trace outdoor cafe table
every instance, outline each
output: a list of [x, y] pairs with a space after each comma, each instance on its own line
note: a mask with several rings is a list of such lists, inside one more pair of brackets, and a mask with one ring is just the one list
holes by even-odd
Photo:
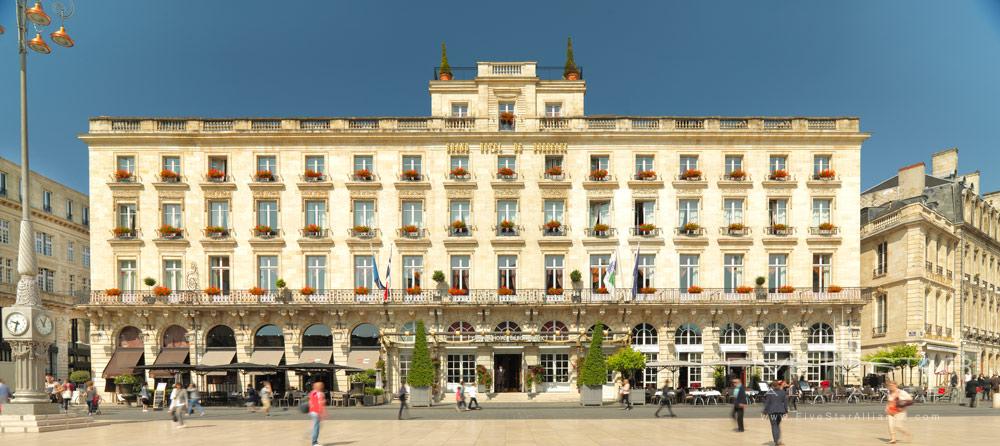
[[696, 405], [700, 402], [706, 405], [711, 403], [718, 404], [720, 399], [722, 395], [720, 391], [714, 390], [703, 391], [699, 390], [694, 390], [689, 393], [693, 398], [692, 404]]

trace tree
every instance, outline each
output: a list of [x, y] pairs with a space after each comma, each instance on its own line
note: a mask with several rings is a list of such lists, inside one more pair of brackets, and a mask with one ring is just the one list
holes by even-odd
[[452, 72], [448, 60], [446, 50], [446, 46], [444, 42], [442, 42], [441, 49], [442, 52], [439, 73], [444, 74], [452, 74]]
[[571, 37], [568, 37], [567, 44], [567, 57], [564, 69], [564, 76], [567, 76], [571, 73], [580, 73], [575, 63], [573, 50]]
[[90, 381], [91, 375], [89, 371], [83, 370], [76, 370], [71, 372], [69, 376], [69, 380], [74, 383], [81, 384]]
[[604, 327], [602, 323], [598, 322], [594, 327], [592, 335], [591, 342], [588, 352], [584, 360], [578, 384], [582, 386], [601, 386], [606, 382], [607, 370], [607, 364], [602, 350]]
[[429, 387], [433, 384], [434, 378], [434, 370], [429, 351], [425, 326], [422, 320], [416, 321], [416, 329], [414, 346], [411, 369], [407, 378], [409, 384], [415, 387]]
[[645, 369], [646, 365], [646, 358], [644, 354], [635, 350], [631, 346], [622, 348], [617, 351], [607, 359], [607, 367], [634, 381], [635, 372]]

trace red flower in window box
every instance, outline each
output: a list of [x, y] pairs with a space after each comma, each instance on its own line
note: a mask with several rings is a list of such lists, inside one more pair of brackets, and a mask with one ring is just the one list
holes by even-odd
[[515, 115], [511, 112], [503, 112], [499, 114], [499, 118], [502, 122], [510, 124], [514, 124]]
[[421, 175], [420, 174], [417, 170], [411, 169], [407, 169], [409, 170], [405, 170], [402, 174], [402, 177], [406, 180], [414, 181], [419, 180]]
[[315, 293], [315, 289], [309, 286], [306, 286], [300, 289], [300, 293], [307, 296], [311, 295]]
[[740, 232], [746, 229], [745, 225], [741, 223], [731, 223], [727, 227], [730, 232]]
[[545, 228], [550, 231], [555, 231], [559, 229], [562, 225], [562, 223], [556, 220], [552, 220], [545, 223]]
[[795, 288], [789, 285], [785, 285], [778, 288], [778, 292], [787, 294], [788, 293], [793, 293], [795, 290]]
[[702, 175], [702, 171], [695, 169], [688, 169], [681, 175], [682, 179], [689, 180], [699, 180]]
[[167, 169], [163, 169], [160, 173], [160, 178], [165, 181], [175, 180], [179, 179], [179, 174], [171, 170]]
[[371, 230], [372, 229], [368, 226], [361, 225], [357, 225], [352, 228], [352, 229], [355, 234], [366, 234], [370, 232]]
[[831, 231], [837, 228], [837, 227], [831, 223], [827, 222], [824, 223], [819, 224], [818, 229], [822, 231]]
[[515, 175], [515, 171], [511, 168], [507, 167], [502, 167], [497, 169], [497, 174], [502, 177], [511, 177]]
[[255, 178], [258, 181], [268, 182], [274, 180], [274, 174], [270, 171], [266, 170], [256, 171]]
[[603, 181], [607, 179], [608, 175], [608, 171], [604, 169], [595, 169], [590, 172], [590, 179], [593, 181]]
[[119, 296], [123, 293], [120, 289], [116, 288], [110, 288], [105, 291], [105, 294], [109, 296]]
[[593, 291], [597, 294], [608, 294], [608, 289], [605, 287], [600, 287], [596, 289]]
[[317, 234], [321, 232], [322, 232], [322, 228], [319, 226], [315, 224], [309, 224], [309, 225], [304, 226], [303, 231], [308, 234]]
[[467, 228], [467, 226], [465, 222], [461, 220], [455, 220], [451, 225], [452, 228], [456, 230], [463, 230]]
[[418, 232], [419, 228], [415, 225], [410, 224], [412, 225], [404, 225], [401, 229], [403, 233], [408, 234], [414, 234]]
[[463, 296], [468, 294], [468, 290], [456, 288], [453, 288], [449, 289], [449, 294], [453, 296]]
[[563, 288], [548, 288], [546, 292], [547, 295], [553, 296], [562, 295], [564, 291]]
[[257, 296], [261, 296], [265, 294], [266, 292], [267, 291], [260, 287], [254, 287], [248, 290], [250, 295]]
[[740, 181], [746, 178], [746, 174], [743, 170], [739, 169], [734, 170], [728, 174], [728, 179], [733, 180]]
[[636, 177], [641, 180], [654, 180], [658, 177], [657, 176], [656, 172], [651, 170], [645, 170], [637, 173]]
[[114, 176], [117, 181], [127, 181], [132, 179], [133, 175], [130, 171], [122, 169], [115, 170]]
[[834, 179], [836, 177], [836, 173], [834, 170], [830, 169], [825, 169], [820, 171], [817, 175], [818, 178], [826, 180]]
[[227, 174], [221, 170], [212, 168], [207, 171], [206, 176], [211, 180], [221, 180], [225, 178]]
[[788, 226], [784, 224], [773, 224], [771, 227], [774, 232], [783, 232], [788, 230]]
[[168, 288], [164, 286], [157, 286], [153, 288], [153, 292], [155, 296], [163, 297], [168, 296], [171, 294], [171, 290]]
[[641, 294], [653, 294], [656, 292], [656, 288], [650, 287], [643, 287], [638, 290], [640, 295]]
[[735, 289], [736, 293], [744, 294], [748, 294], [752, 292], [753, 292], [753, 288], [749, 286], [743, 285], [744, 286], [740, 286]]
[[691, 285], [687, 290], [688, 293], [693, 294], [699, 294], [703, 292], [703, 288], [700, 287], [695, 285]]
[[414, 287], [408, 287], [405, 292], [409, 295], [417, 295], [421, 294], [421, 289], [418, 285]]
[[499, 225], [501, 229], [507, 230], [511, 230], [515, 227], [514, 223], [508, 220], [502, 220]]
[[611, 228], [606, 224], [600, 223], [593, 225], [593, 231], [597, 233], [602, 233], [606, 232]]
[[640, 224], [637, 228], [640, 234], [649, 234], [653, 232], [656, 228], [656, 226], [652, 224], [646, 223], [644, 224]]
[[501, 287], [497, 290], [498, 295], [505, 296], [513, 295], [515, 293], [510, 288], [506, 287]]
[[114, 236], [118, 237], [129, 236], [133, 234], [134, 234], [135, 230], [127, 227], [117, 227], [113, 229]]
[[369, 288], [363, 286], [359, 286], [355, 288], [355, 294], [358, 295], [366, 295], [370, 292]]
[[558, 177], [563, 175], [563, 171], [561, 166], [553, 166], [546, 169], [545, 174], [552, 177]]
[[324, 179], [325, 175], [321, 172], [315, 170], [309, 169], [304, 170], [304, 176], [307, 181], [320, 181]]
[[786, 170], [780, 169], [772, 172], [770, 176], [771, 180], [784, 180], [788, 179], [789, 175], [789, 174]]
[[456, 167], [452, 169], [450, 173], [453, 177], [458, 178], [463, 178], [470, 174], [469, 173], [465, 168], [461, 167]]
[[367, 169], [359, 169], [354, 172], [354, 176], [356, 180], [363, 181], [369, 181], [373, 179], [373, 173]]
[[217, 287], [211, 286], [204, 289], [205, 294], [212, 296], [216, 296], [221, 294], [221, 289]]
[[685, 224], [682, 228], [685, 232], [691, 234], [695, 233], [701, 229], [700, 225], [696, 223], [690, 222]]
[[828, 292], [833, 293], [838, 293], [844, 290], [843, 289], [843, 288], [839, 286], [835, 285], [830, 285], [827, 290]]

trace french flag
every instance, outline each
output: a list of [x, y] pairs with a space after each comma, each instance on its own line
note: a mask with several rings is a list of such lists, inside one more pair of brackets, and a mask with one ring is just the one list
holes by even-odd
[[376, 285], [383, 291], [383, 302], [388, 302], [389, 298], [389, 293], [391, 280], [392, 249], [390, 245], [389, 261], [388, 261], [385, 273], [385, 284], [382, 283], [377, 266], [377, 259], [373, 253], [374, 280]]

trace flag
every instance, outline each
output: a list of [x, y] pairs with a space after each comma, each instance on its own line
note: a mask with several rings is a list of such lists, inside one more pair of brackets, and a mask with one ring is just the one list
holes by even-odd
[[389, 297], [389, 292], [391, 284], [391, 274], [392, 252], [392, 247], [390, 246], [389, 260], [388, 260], [386, 269], [385, 274], [385, 283], [383, 288], [383, 301], [388, 303]]
[[381, 290], [386, 288], [381, 281], [379, 271], [377, 265], [377, 258], [373, 249], [370, 244], [371, 255], [373, 264], [373, 281], [377, 288]]
[[615, 255], [610, 261], [609, 265], [608, 265], [604, 279], [604, 286], [608, 289], [609, 293], [613, 294], [616, 287], [615, 278], [617, 267], [617, 255]]
[[632, 297], [634, 301], [639, 293], [640, 278], [639, 269], [639, 259], [641, 246], [637, 246], [637, 248], [634, 263], [633, 276]]

